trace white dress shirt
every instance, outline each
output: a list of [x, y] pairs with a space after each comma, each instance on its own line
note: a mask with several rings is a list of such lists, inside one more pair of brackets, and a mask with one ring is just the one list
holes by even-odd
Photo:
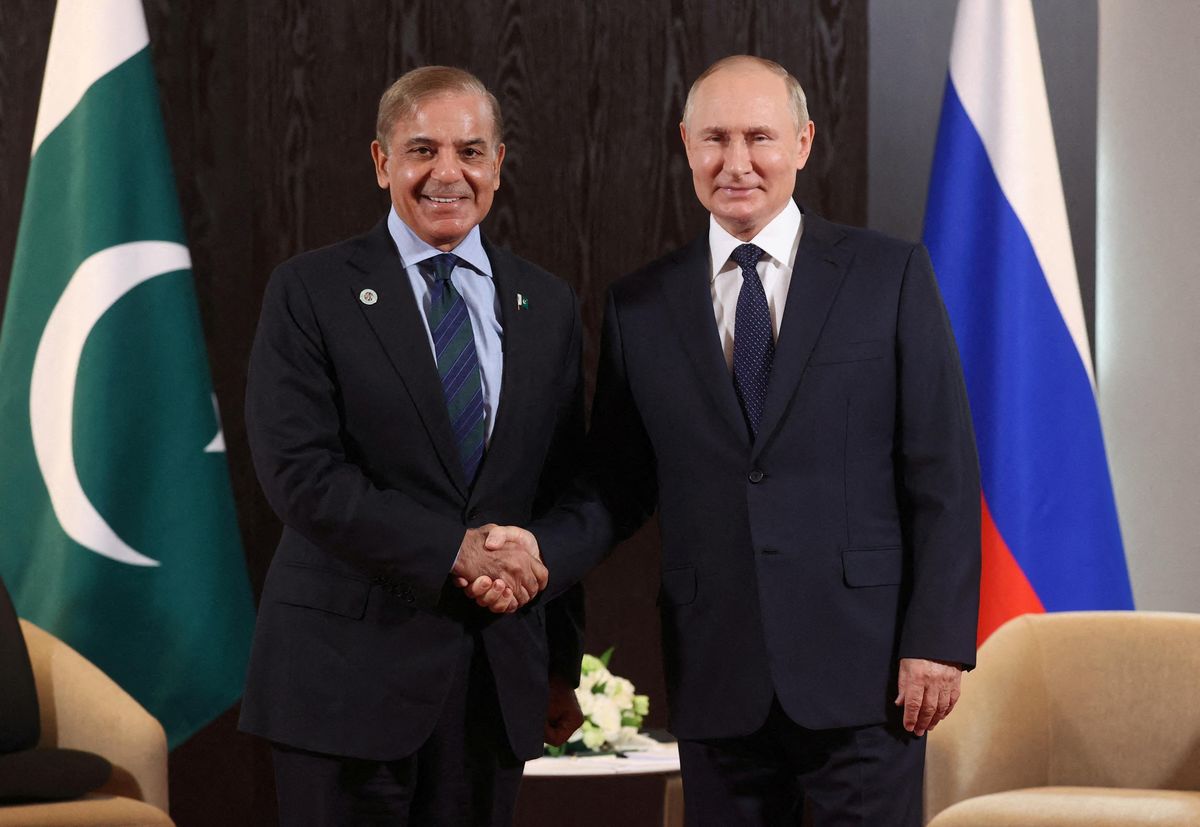
[[711, 268], [710, 288], [716, 322], [728, 368], [732, 371], [737, 300], [743, 281], [740, 268], [730, 257], [735, 248], [744, 243], [753, 243], [766, 253], [758, 262], [757, 270], [763, 285], [769, 308], [774, 339], [778, 339], [796, 255], [803, 229], [801, 212], [793, 200], [789, 200], [785, 208], [748, 242], [744, 242], [729, 233], [710, 215], [709, 239]]

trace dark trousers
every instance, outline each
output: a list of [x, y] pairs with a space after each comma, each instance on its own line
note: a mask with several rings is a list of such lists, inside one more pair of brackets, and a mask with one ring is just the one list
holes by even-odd
[[511, 824], [523, 766], [509, 748], [486, 654], [478, 640], [467, 639], [459, 671], [433, 732], [416, 753], [394, 761], [375, 761], [321, 754], [275, 744], [273, 754], [281, 827], [405, 827], [507, 827]]
[[687, 827], [778, 827], [801, 824], [806, 797], [816, 827], [920, 827], [922, 820], [922, 789], [925, 741], [911, 736], [896, 723], [834, 730], [808, 730], [791, 721], [775, 700], [763, 728], [746, 737], [705, 741], [681, 741], [679, 745]]

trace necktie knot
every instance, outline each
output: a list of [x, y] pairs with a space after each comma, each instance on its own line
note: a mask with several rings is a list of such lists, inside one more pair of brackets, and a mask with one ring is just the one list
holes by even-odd
[[459, 261], [459, 257], [452, 253], [442, 253], [421, 262], [420, 267], [427, 272], [436, 282], [447, 282]]
[[740, 245], [734, 249], [730, 257], [745, 273], [756, 270], [756, 266], [760, 259], [765, 255], [765, 251], [756, 245], [747, 243]]

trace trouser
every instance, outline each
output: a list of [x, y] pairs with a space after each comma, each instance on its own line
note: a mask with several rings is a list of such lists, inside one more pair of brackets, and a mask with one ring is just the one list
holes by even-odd
[[743, 737], [700, 741], [684, 740], [679, 745], [685, 802], [685, 815], [687, 827], [777, 827], [800, 824], [806, 797], [816, 827], [920, 827], [922, 819], [922, 790], [925, 738], [916, 738], [901, 728], [899, 718], [882, 725], [813, 731], [793, 723], [775, 699], [765, 724], [755, 733]]
[[273, 753], [281, 827], [363, 827], [370, 825], [393, 827], [507, 827], [511, 824], [523, 766], [509, 746], [487, 658], [480, 641], [468, 636], [454, 682], [433, 732], [414, 754], [388, 762], [320, 754], [275, 743]]

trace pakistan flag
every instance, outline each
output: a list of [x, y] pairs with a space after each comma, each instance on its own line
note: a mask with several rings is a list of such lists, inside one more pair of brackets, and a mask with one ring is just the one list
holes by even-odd
[[21, 615], [63, 639], [96, 664], [161, 721], [174, 748], [239, 698], [254, 614], [231, 495], [221, 431], [162, 123], [143, 12], [139, 0], [60, 0], [54, 20], [13, 267], [0, 335], [0, 571]]

